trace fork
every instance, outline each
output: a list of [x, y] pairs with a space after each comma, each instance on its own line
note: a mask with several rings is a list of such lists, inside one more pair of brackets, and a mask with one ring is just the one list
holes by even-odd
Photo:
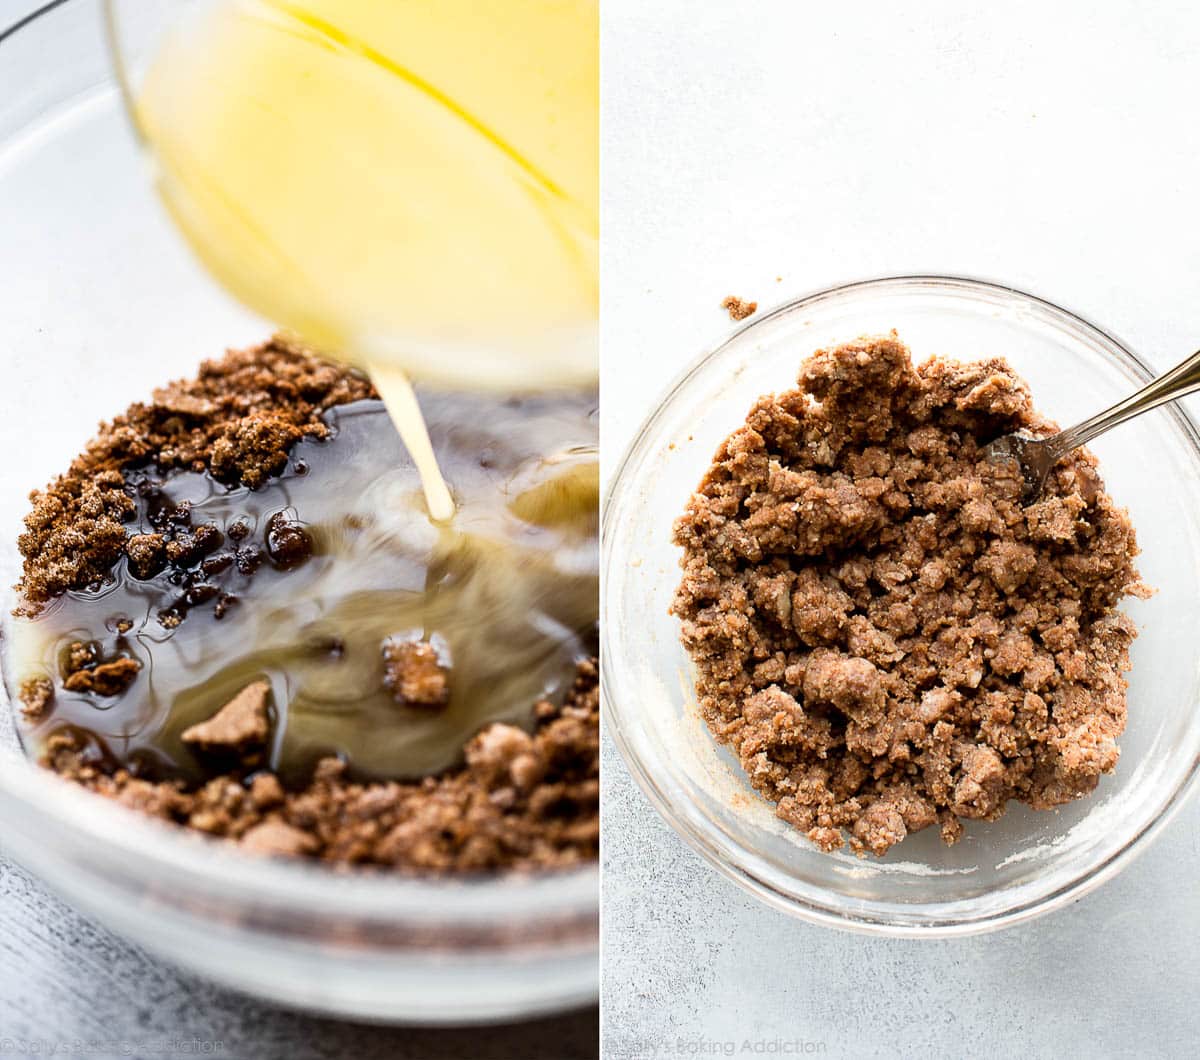
[[1200, 389], [1200, 350], [1130, 396], [1074, 426], [1047, 437], [1039, 438], [1023, 431], [1007, 434], [988, 444], [983, 451], [986, 458], [994, 463], [1017, 461], [1024, 481], [1024, 503], [1028, 505], [1038, 501], [1050, 473], [1060, 460], [1073, 450], [1087, 443], [1112, 428], [1154, 408]]

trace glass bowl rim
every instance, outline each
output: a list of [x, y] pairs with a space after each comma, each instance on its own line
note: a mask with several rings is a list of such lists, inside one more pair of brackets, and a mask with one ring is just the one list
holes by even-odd
[[[835, 899], [828, 902], [779, 890], [754, 864], [756, 851], [718, 830], [691, 799], [679, 806], [648, 771], [621, 726], [611, 662], [617, 655], [612, 646], [610, 627], [606, 620], [611, 569], [621, 560], [611, 551], [615, 522], [635, 486], [634, 471], [651, 453], [656, 429], [665, 412], [701, 371], [750, 338], [755, 329], [793, 313], [859, 294], [938, 291], [990, 297], [995, 300], [1029, 304], [1055, 324], [1101, 341], [1122, 365], [1147, 383], [1157, 374], [1126, 343], [1082, 315], [1009, 283], [958, 274], [898, 273], [853, 280], [798, 295], [739, 325], [722, 341], [693, 359], [666, 387], [632, 435], [606, 484], [602, 507], [601, 540], [601, 658], [610, 664], [600, 668], [602, 726], [611, 736], [629, 772], [654, 809], [687, 844], [726, 877], [769, 906], [805, 921], [863, 934], [894, 937], [958, 937], [989, 932], [1030, 920], [1082, 897], [1112, 877], [1142, 852], [1179, 810], [1200, 781], [1200, 754], [1195, 755], [1185, 774], [1157, 810], [1119, 848], [1097, 864], [1071, 875], [1065, 883], [998, 911], [982, 915], [955, 916], [950, 912], [915, 921], [893, 919], [918, 904], [861, 899], [857, 911], [839, 907], [840, 895], [830, 889], [812, 888]], [[1193, 459], [1200, 463], [1200, 427], [1183, 406], [1176, 402], [1164, 406], [1190, 443]], [[933, 903], [931, 908], [949, 910], [963, 899]]]
[[[234, 843], [150, 818], [49, 773], [14, 750], [0, 757], [0, 794], [85, 834], [92, 842], [101, 842], [112, 859], [127, 858], [150, 878], [181, 879], [190, 891], [212, 894], [258, 908], [337, 919], [351, 918], [384, 923], [408, 923], [414, 920], [484, 924], [499, 916], [533, 922], [594, 915], [598, 904], [598, 862], [555, 871], [520, 871], [457, 875], [411, 874], [387, 868], [341, 868], [295, 859], [279, 859], [245, 855]], [[0, 821], [0, 841], [5, 831]]]

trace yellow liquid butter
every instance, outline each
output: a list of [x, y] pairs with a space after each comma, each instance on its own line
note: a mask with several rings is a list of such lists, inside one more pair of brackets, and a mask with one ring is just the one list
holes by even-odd
[[512, 390], [589, 384], [597, 376], [598, 104], [598, 6], [595, 0], [225, 0], [204, 5], [165, 41], [137, 92], [135, 115], [157, 161], [159, 188], [172, 215], [211, 272], [242, 301], [329, 355], [353, 361], [370, 371], [422, 473], [431, 515], [444, 520], [453, 510], [405, 377], [452, 386]]

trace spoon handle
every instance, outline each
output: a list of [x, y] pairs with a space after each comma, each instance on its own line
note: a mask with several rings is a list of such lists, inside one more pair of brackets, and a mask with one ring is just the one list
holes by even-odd
[[1200, 389], [1200, 349], [1180, 363], [1133, 394], [1103, 411], [1060, 433], [1056, 439], [1055, 450], [1064, 453], [1085, 444], [1111, 428], [1169, 401], [1179, 398]]

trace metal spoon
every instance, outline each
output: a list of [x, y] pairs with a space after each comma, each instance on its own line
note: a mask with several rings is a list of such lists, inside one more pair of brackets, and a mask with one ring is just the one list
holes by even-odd
[[986, 458], [995, 463], [1015, 461], [1019, 464], [1025, 484], [1024, 504], [1034, 503], [1040, 496], [1050, 472], [1063, 457], [1111, 428], [1154, 408], [1200, 389], [1200, 350], [1176, 366], [1124, 400], [1072, 427], [1045, 438], [1037, 438], [1023, 431], [1005, 435], [988, 444], [983, 451]]

